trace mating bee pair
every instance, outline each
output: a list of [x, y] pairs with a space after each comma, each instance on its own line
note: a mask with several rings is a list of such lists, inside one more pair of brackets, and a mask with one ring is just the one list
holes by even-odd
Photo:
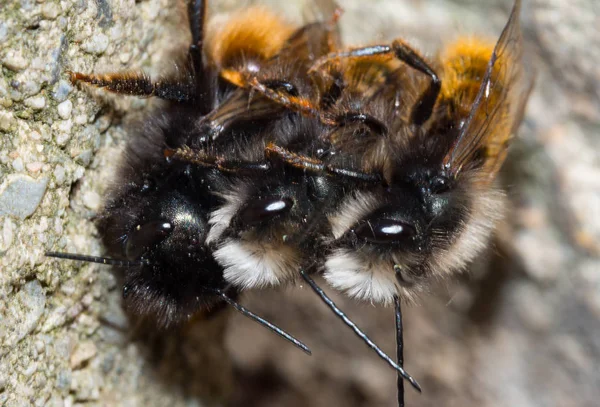
[[[111, 264], [125, 267], [124, 304], [135, 313], [156, 318], [161, 325], [177, 323], [223, 300], [307, 350], [306, 346], [234, 302], [240, 290], [279, 285], [302, 277], [341, 318], [407, 380], [420, 387], [401, 367], [384, 353], [337, 308], [312, 279], [311, 275], [320, 272], [333, 287], [359, 299], [396, 304], [399, 349], [401, 345], [400, 299], [411, 299], [432, 280], [449, 277], [462, 270], [485, 246], [497, 220], [502, 216], [503, 197], [493, 181], [506, 155], [507, 146], [520, 121], [529, 87], [521, 63], [521, 38], [518, 19], [520, 4], [517, 0], [508, 23], [495, 47], [482, 41], [462, 39], [448, 46], [431, 62], [402, 41], [360, 48], [342, 48], [336, 24], [340, 14], [331, 3], [328, 16], [294, 30], [279, 18], [262, 8], [252, 8], [232, 17], [226, 25], [212, 34], [205, 31], [206, 2], [191, 0], [188, 8], [192, 39], [187, 55], [186, 71], [154, 81], [138, 73], [99, 75], [71, 73], [72, 81], [89, 83], [118, 93], [162, 98], [170, 102], [147, 118], [143, 129], [129, 140], [118, 180], [99, 218], [98, 227], [111, 259], [52, 252], [51, 256]], [[399, 402], [403, 404], [403, 388], [399, 380]]]

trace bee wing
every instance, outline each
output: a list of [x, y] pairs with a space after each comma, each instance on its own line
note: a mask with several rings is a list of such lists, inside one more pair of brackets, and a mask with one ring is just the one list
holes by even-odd
[[336, 0], [307, 0], [303, 6], [302, 13], [302, 18], [304, 22], [326, 21], [330, 19], [339, 12], [342, 10]]
[[444, 167], [454, 176], [472, 160], [478, 158], [483, 150], [483, 171], [491, 181], [501, 166], [506, 156], [508, 144], [521, 121], [532, 83], [525, 73], [522, 58], [523, 54], [522, 41], [519, 19], [521, 1], [517, 0], [514, 6], [509, 19], [494, 49], [481, 85], [470, 112], [454, 145], [443, 161]]
[[253, 120], [266, 118], [273, 115], [276, 115], [283, 109], [266, 98], [256, 97], [251, 91], [250, 93], [245, 89], [237, 89], [217, 108], [212, 111], [201, 119], [200, 124], [207, 131], [208, 137], [214, 140], [220, 136], [225, 130], [235, 123], [246, 120]]
[[[331, 2], [331, 11], [329, 7], [325, 9], [319, 7], [319, 12], [314, 12], [315, 16], [311, 22], [299, 28], [296, 32], [292, 34], [276, 57], [282, 60], [293, 61], [299, 60], [306, 64], [306, 69], [308, 69], [316, 59], [341, 47], [341, 41], [339, 29], [337, 22], [341, 12], [335, 3]], [[330, 2], [323, 2], [329, 4]]]

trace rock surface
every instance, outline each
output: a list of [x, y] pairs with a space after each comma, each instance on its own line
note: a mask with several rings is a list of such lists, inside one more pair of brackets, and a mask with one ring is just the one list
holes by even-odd
[[[0, 11], [0, 406], [133, 405], [220, 405], [231, 393], [236, 406], [393, 406], [396, 376], [319, 304], [306, 287], [245, 295], [244, 304], [306, 341], [314, 351], [311, 359], [239, 316], [200, 321], [187, 330], [163, 334], [131, 329], [120, 307], [118, 278], [102, 267], [45, 259], [45, 250], [102, 254], [91, 220], [101, 206], [103, 193], [126, 135], [127, 122], [143, 113], [149, 101], [119, 97], [72, 86], [64, 71], [105, 72], [144, 68], [154, 73], [167, 68], [173, 50], [187, 42], [182, 11], [173, 0], [37, 0], [7, 0]], [[409, 406], [595, 406], [600, 395], [600, 129], [599, 14], [597, 1], [525, 0], [523, 19], [528, 51], [536, 71], [536, 85], [519, 138], [515, 143], [502, 175], [513, 207], [489, 255], [474, 266], [470, 277], [423, 297], [420, 306], [405, 309], [406, 368], [423, 384], [423, 395], [407, 390]], [[368, 5], [362, 0], [339, 0], [345, 11], [340, 22], [348, 44], [388, 41], [401, 35], [430, 53], [459, 32], [497, 36], [508, 15], [511, 1], [419, 0], [377, 0]], [[333, 294], [336, 301], [390, 353], [394, 353], [392, 310], [364, 306]], [[301, 2], [264, 1], [298, 21]], [[214, 0], [213, 13], [237, 8], [240, 0]]]

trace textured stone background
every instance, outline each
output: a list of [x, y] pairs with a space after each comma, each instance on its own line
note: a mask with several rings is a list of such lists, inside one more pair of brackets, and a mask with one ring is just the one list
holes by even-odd
[[[181, 11], [172, 0], [123, 1], [119, 0], [0, 0], [0, 406], [50, 405], [219, 405], [231, 395], [235, 406], [392, 406], [395, 395], [395, 375], [329, 314], [305, 287], [247, 295], [243, 302], [306, 341], [314, 349], [311, 359], [236, 314], [227, 322], [227, 314], [165, 335], [129, 328], [119, 305], [118, 279], [105, 268], [44, 259], [43, 252], [49, 249], [101, 254], [91, 220], [102, 204], [102, 194], [111, 179], [111, 168], [126, 136], [124, 128], [143, 112], [149, 101], [112, 96], [70, 86], [65, 69], [96, 73], [141, 67], [155, 73], [168, 68], [171, 54], [188, 39]], [[408, 390], [409, 406], [592, 406], [600, 395], [600, 150], [600, 4], [595, 0], [525, 0], [523, 19], [528, 50], [537, 74], [537, 83], [519, 139], [515, 144], [504, 173], [513, 208], [488, 257], [474, 266], [470, 278], [439, 290], [406, 312], [406, 366], [425, 388], [422, 396]], [[341, 25], [348, 43], [383, 41], [401, 35], [430, 53], [458, 33], [474, 32], [497, 37], [508, 15], [511, 1], [431, 0], [345, 0]], [[393, 312], [334, 297], [388, 352], [393, 352]], [[301, 0], [283, 4], [274, 0], [268, 2], [298, 21]], [[224, 12], [241, 5], [239, 0], [214, 0], [213, 8]]]

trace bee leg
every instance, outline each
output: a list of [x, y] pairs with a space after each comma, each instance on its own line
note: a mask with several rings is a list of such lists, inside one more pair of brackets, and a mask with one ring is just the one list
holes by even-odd
[[427, 121], [431, 115], [441, 89], [441, 80], [434, 70], [430, 66], [418, 53], [407, 44], [400, 40], [394, 40], [391, 45], [377, 45], [354, 49], [346, 51], [332, 53], [318, 59], [313, 66], [309, 69], [309, 74], [316, 71], [323, 72], [322, 66], [333, 59], [364, 57], [369, 57], [377, 55], [393, 55], [414, 69], [425, 74], [430, 77], [431, 81], [428, 87], [419, 98], [411, 114], [411, 121], [413, 124], [420, 125]]
[[100, 75], [94, 74], [85, 74], [77, 72], [68, 72], [71, 82], [74, 83], [82, 82], [120, 94], [147, 97], [154, 96], [162, 99], [180, 102], [186, 101], [192, 99], [192, 93], [189, 84], [185, 82], [161, 80], [154, 82], [144, 73], [138, 72], [113, 73]]
[[[294, 85], [288, 82], [279, 80], [273, 81], [262, 82], [257, 78], [232, 69], [225, 69], [221, 71], [221, 77], [234, 85], [244, 89], [248, 89], [257, 93], [285, 108], [311, 117], [321, 117], [319, 110], [309, 99], [298, 95], [298, 92]], [[322, 121], [327, 122], [324, 117]]]
[[255, 172], [265, 172], [271, 169], [269, 162], [254, 162], [239, 160], [228, 160], [222, 157], [207, 155], [202, 151], [184, 147], [174, 150], [168, 149], [164, 151], [165, 158], [170, 159], [174, 159], [207, 168], [213, 168], [225, 173]]
[[204, 39], [204, 33], [207, 3], [205, 0], [189, 0], [188, 7], [188, 15], [190, 30], [192, 38], [192, 42], [189, 48], [189, 52], [192, 64], [196, 73], [201, 73], [205, 71], [203, 51]]
[[272, 168], [268, 162], [254, 162], [240, 161], [219, 159], [216, 164], [216, 167], [219, 171], [227, 173], [233, 173], [237, 174], [244, 173], [263, 173], [268, 171]]
[[429, 76], [431, 80], [429, 86], [420, 96], [411, 113], [411, 122], [417, 125], [421, 125], [430, 118], [441, 89], [441, 80], [434, 70], [429, 65], [418, 53], [405, 43], [399, 40], [392, 41], [392, 48], [395, 56], [413, 68]]
[[195, 101], [199, 105], [201, 110], [206, 112], [209, 111], [213, 103], [213, 96], [211, 91], [213, 84], [211, 81], [211, 77], [204, 52], [207, 0], [189, 0], [188, 5], [188, 17], [192, 41], [189, 47], [188, 58], [196, 88], [195, 93], [196, 96]]
[[358, 181], [373, 183], [377, 183], [382, 182], [382, 177], [378, 174], [374, 174], [341, 168], [325, 164], [320, 160], [294, 153], [284, 148], [271, 143], [265, 149], [265, 154], [268, 160], [282, 162], [286, 165], [303, 170], [306, 172], [316, 174], [326, 174], [332, 176], [338, 176]]
[[265, 154], [268, 160], [273, 161], [277, 161], [294, 168], [300, 169], [310, 173], [323, 173], [325, 170], [325, 165], [321, 160], [297, 154], [277, 145], [270, 143], [265, 147]]
[[[404, 362], [403, 351], [403, 327], [401, 307], [400, 301], [398, 296], [394, 296], [395, 319], [396, 333], [397, 355], [397, 362], [398, 366], [403, 367]], [[398, 407], [405, 407], [404, 396], [404, 381], [402, 376], [399, 372], [397, 375], [397, 391]]]

